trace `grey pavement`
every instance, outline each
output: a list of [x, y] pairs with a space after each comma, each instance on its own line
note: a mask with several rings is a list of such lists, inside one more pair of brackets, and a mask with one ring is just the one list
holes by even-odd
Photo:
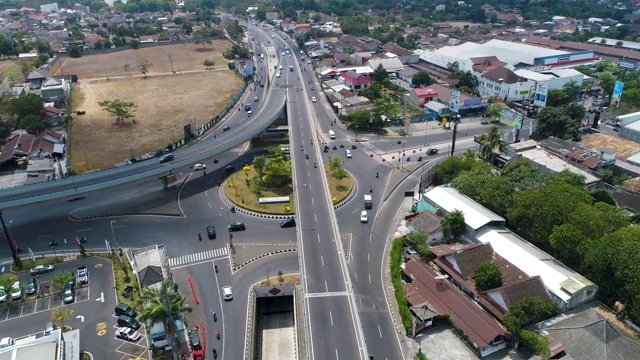
[[70, 213], [70, 217], [74, 219], [83, 219], [127, 215], [151, 215], [182, 216], [183, 214], [178, 204], [178, 194], [183, 181], [187, 180], [187, 176], [178, 176], [179, 185], [168, 189], [163, 189], [160, 181], [148, 181], [124, 188], [119, 188], [109, 197], [103, 197], [103, 200], [96, 202], [88, 202], [83, 204], [84, 199], [77, 200], [76, 205], [84, 205], [74, 210]]
[[291, 243], [275, 244], [234, 244], [233, 252], [231, 250], [231, 261], [233, 270], [236, 271], [248, 264], [269, 255], [286, 252], [297, 251], [297, 245], [296, 241]]

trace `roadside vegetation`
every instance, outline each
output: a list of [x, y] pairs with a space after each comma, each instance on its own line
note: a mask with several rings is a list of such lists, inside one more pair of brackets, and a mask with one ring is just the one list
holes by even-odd
[[412, 328], [413, 318], [410, 311], [408, 303], [405, 296], [402, 281], [401, 267], [403, 260], [403, 254], [405, 239], [401, 237], [393, 239], [390, 255], [390, 272], [396, 300], [399, 312], [405, 332], [409, 334]]
[[[291, 162], [279, 147], [270, 147], [267, 155], [259, 155], [255, 157], [250, 165], [246, 165], [223, 182], [227, 196], [236, 206], [263, 213], [285, 215], [294, 213], [294, 198], [292, 182]], [[339, 155], [329, 163], [324, 164], [326, 172], [330, 175], [328, 180], [333, 203], [337, 203], [345, 199], [351, 191], [353, 186], [350, 176], [342, 167], [342, 161]], [[257, 199], [268, 197], [283, 197], [288, 196], [290, 201], [272, 204], [260, 204]]]

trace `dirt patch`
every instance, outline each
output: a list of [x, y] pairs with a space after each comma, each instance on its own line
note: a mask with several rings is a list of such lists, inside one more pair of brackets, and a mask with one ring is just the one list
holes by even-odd
[[[111, 80], [100, 79], [80, 82], [74, 85], [73, 95], [74, 109], [86, 111], [86, 115], [75, 116], [72, 124], [71, 145], [71, 166], [81, 172], [112, 167], [114, 164], [144, 153], [156, 150], [183, 137], [183, 127], [191, 123], [194, 130], [199, 128], [222, 110], [241, 86], [241, 82], [234, 72], [225, 68], [191, 73], [150, 76], [146, 79], [125, 77]], [[129, 120], [119, 124], [98, 106], [98, 101], [116, 99], [134, 102], [138, 106], [135, 115], [135, 123]]]
[[290, 275], [284, 275], [281, 277], [273, 277], [268, 280], [269, 281], [265, 280], [260, 283], [261, 286], [270, 286], [285, 285], [289, 285], [300, 284], [300, 275], [298, 274], [292, 274]]
[[[221, 54], [232, 46], [225, 40], [214, 40], [212, 45], [203, 46], [190, 43], [125, 50], [106, 54], [86, 55], [80, 58], [63, 57], [51, 70], [49, 75], [76, 74], [80, 79], [101, 78], [107, 78], [134, 75], [140, 75], [136, 62], [140, 58], [148, 59], [152, 64], [149, 74], [172, 72], [172, 68], [177, 73], [194, 70], [202, 70], [206, 67], [202, 64], [206, 60], [213, 60], [217, 67], [227, 67], [227, 62]], [[125, 70], [126, 63], [130, 66], [130, 73]]]

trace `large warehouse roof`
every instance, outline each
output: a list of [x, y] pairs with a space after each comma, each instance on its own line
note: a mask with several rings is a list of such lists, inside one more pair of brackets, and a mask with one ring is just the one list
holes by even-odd
[[442, 208], [448, 213], [458, 210], [463, 212], [466, 224], [476, 230], [491, 222], [500, 222], [504, 223], [505, 219], [499, 216], [452, 188], [443, 186], [438, 186], [425, 193], [425, 196], [433, 203]]
[[[482, 44], [471, 42], [467, 42], [457, 46], [446, 46], [431, 52], [434, 54], [423, 56], [427, 52], [421, 52], [420, 57], [428, 61], [427, 58], [444, 59], [445, 62], [453, 62], [450, 60], [461, 62], [465, 62], [471, 57], [495, 56], [502, 61], [506, 62], [512, 66], [522, 63], [527, 64], [534, 65], [534, 59], [540, 57], [565, 54], [568, 54], [568, 52], [539, 47], [516, 42], [512, 42], [494, 39]], [[443, 66], [441, 63], [437, 65]]]

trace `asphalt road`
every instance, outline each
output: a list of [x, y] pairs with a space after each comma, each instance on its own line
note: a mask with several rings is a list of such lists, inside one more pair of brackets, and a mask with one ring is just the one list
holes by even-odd
[[[283, 71], [282, 75], [287, 84], [291, 84], [287, 92], [287, 105], [290, 130], [291, 154], [293, 170], [299, 246], [303, 283], [309, 340], [309, 354], [312, 359], [319, 358], [355, 359], [364, 357], [363, 345], [360, 341], [356, 324], [357, 320], [344, 261], [332, 202], [323, 173], [323, 167], [314, 167], [313, 163], [322, 163], [321, 153], [316, 143], [313, 147], [310, 140], [316, 138], [310, 98], [305, 91], [296, 90], [292, 88], [303, 88], [304, 76], [300, 79], [300, 65], [297, 58], [291, 57], [283, 64], [285, 69], [290, 65], [294, 65], [294, 71]], [[298, 46], [288, 45], [294, 54], [299, 53]], [[309, 154], [309, 160], [304, 155]]]

